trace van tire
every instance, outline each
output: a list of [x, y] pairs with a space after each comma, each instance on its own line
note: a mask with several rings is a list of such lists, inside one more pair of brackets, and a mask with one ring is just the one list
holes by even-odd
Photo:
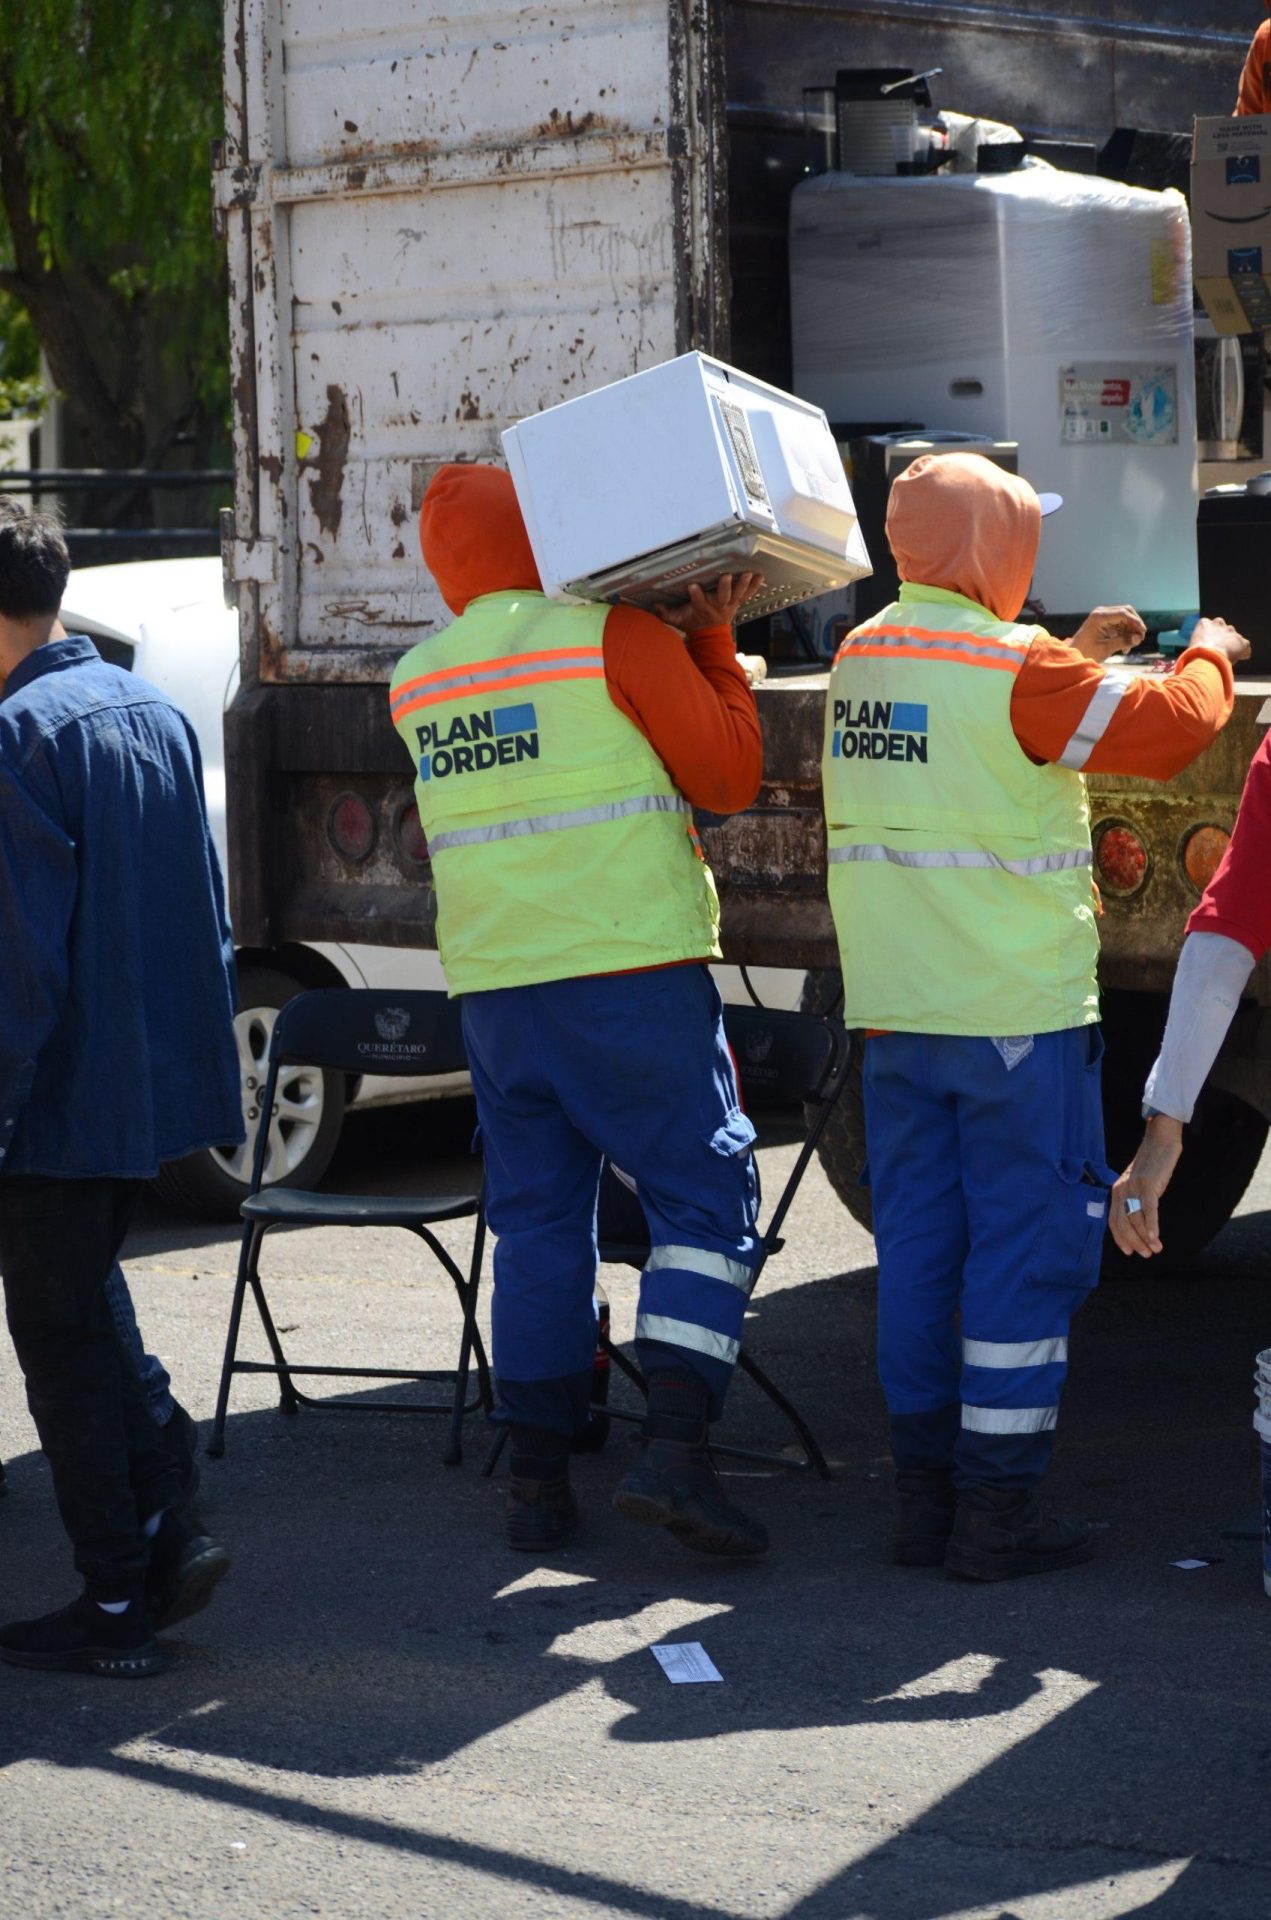
[[[179, 1210], [198, 1218], [219, 1221], [237, 1220], [250, 1183], [250, 1153], [237, 1178], [224, 1152], [207, 1149], [163, 1165], [154, 1183], [162, 1198]], [[315, 1188], [323, 1178], [338, 1145], [345, 1110], [345, 1079], [341, 1073], [315, 1070], [305, 1077], [313, 1108], [312, 1118], [290, 1127], [287, 1145], [294, 1156], [279, 1179], [264, 1182], [307, 1190]], [[240, 1058], [255, 1057], [257, 1082], [263, 1087], [263, 1049], [276, 1012], [305, 988], [302, 982], [276, 968], [250, 963], [239, 966], [237, 1029], [240, 1040]], [[245, 1088], [245, 1110], [251, 1096]]]

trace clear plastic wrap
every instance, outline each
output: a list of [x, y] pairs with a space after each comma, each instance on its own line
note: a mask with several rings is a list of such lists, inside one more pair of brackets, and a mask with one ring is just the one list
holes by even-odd
[[814, 177], [795, 190], [791, 211], [791, 283], [795, 390], [823, 407], [833, 423], [909, 422], [1019, 441], [1021, 470], [1037, 487], [1065, 495], [1066, 510], [1046, 526], [1037, 591], [1052, 613], [1077, 612], [1106, 600], [1133, 600], [1149, 611], [1185, 611], [1196, 606], [1196, 458], [1190, 231], [1184, 198], [1031, 164], [1007, 175], [863, 179], [835, 172]]

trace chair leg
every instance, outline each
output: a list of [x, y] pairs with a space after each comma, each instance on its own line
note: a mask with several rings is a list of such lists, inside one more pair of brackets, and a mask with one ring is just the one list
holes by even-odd
[[243, 1308], [249, 1275], [254, 1269], [259, 1240], [259, 1230], [254, 1228], [241, 1250], [218, 1392], [213, 1429], [205, 1450], [210, 1458], [223, 1458], [225, 1446], [225, 1429], [229, 1394]]
[[[475, 1324], [479, 1287], [479, 1267], [467, 1283], [460, 1351], [456, 1375], [455, 1392], [448, 1443], [442, 1458], [445, 1465], [459, 1465], [462, 1461], [462, 1429], [471, 1357], [475, 1340], [479, 1344]], [[479, 1380], [484, 1373], [484, 1354], [479, 1361]]]
[[269, 1310], [258, 1271], [259, 1248], [264, 1236], [263, 1231], [258, 1240], [254, 1239], [248, 1278], [278, 1374], [280, 1411], [289, 1418], [298, 1414], [298, 1402], [293, 1388], [284, 1353]]
[[480, 1477], [487, 1478], [492, 1476], [509, 1437], [510, 1429], [508, 1425], [502, 1423], [498, 1428], [493, 1442], [480, 1471]]
[[833, 1475], [817, 1442], [799, 1412], [750, 1356], [743, 1346], [739, 1354], [737, 1364], [784, 1415], [796, 1433], [803, 1447], [807, 1461], [821, 1479], [830, 1481]]

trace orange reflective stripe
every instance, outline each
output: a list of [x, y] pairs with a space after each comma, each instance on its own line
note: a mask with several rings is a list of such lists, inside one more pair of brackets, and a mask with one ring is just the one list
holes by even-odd
[[412, 699], [394, 704], [391, 717], [397, 721], [418, 710], [430, 705], [466, 697], [483, 699], [495, 695], [545, 683], [565, 680], [604, 679], [606, 670], [601, 666], [593, 668], [572, 668], [517, 675], [513, 678], [481, 683], [477, 688], [458, 687], [419, 695]]
[[867, 647], [855, 644], [840, 651], [835, 661], [836, 667], [843, 662], [848, 653], [857, 658], [909, 659], [928, 662], [940, 662], [1018, 674], [1023, 660], [969, 659], [964, 651], [935, 647], [909, 648], [898, 646]]
[[479, 661], [436, 671], [403, 683], [392, 697], [394, 707], [406, 696], [420, 689], [465, 680], [472, 676], [539, 662], [555, 662], [578, 659], [595, 659], [599, 650], [594, 646], [529, 652]]

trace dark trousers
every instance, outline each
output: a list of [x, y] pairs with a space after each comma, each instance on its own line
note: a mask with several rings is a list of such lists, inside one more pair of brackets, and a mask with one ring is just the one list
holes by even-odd
[[140, 1527], [151, 1515], [176, 1502], [180, 1491], [179, 1472], [161, 1442], [136, 1374], [119, 1339], [107, 1294], [107, 1280], [120, 1249], [140, 1184], [132, 1181], [14, 1175], [0, 1178], [0, 1265], [9, 1330], [26, 1382], [28, 1404], [50, 1466], [62, 1521], [74, 1548], [75, 1563], [92, 1595], [103, 1600], [123, 1596], [143, 1575], [150, 1555]]

